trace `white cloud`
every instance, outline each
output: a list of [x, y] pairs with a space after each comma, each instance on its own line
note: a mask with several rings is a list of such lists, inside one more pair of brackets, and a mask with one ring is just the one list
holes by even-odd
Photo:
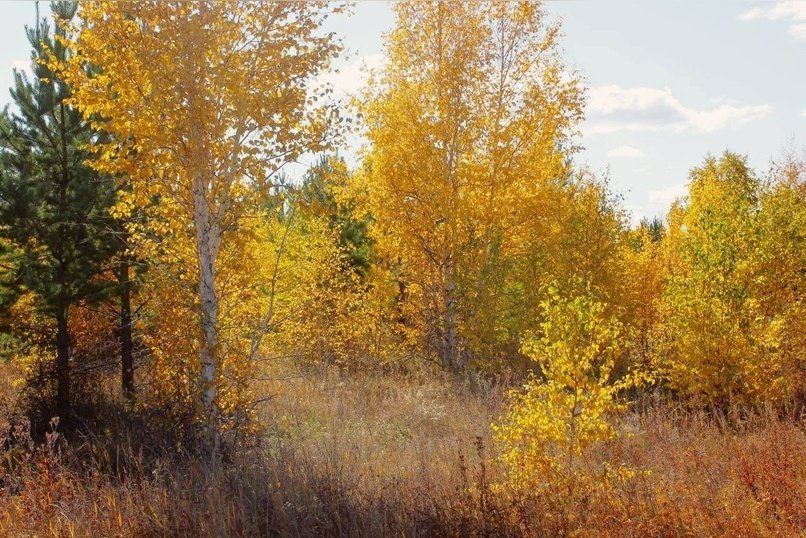
[[645, 158], [646, 154], [639, 149], [628, 145], [623, 145], [612, 149], [608, 151], [607, 156], [611, 158], [640, 159]]
[[779, 0], [769, 5], [762, 7], [755, 7], [740, 14], [739, 19], [744, 21], [748, 21], [760, 19], [777, 20], [806, 20], [806, 4], [801, 0]]
[[788, 33], [797, 40], [806, 40], [806, 21], [806, 3], [802, 0], [779, 0], [769, 5], [762, 6], [752, 8], [740, 14], [738, 18], [743, 21], [750, 21], [762, 19], [771, 20], [783, 20], [789, 23]]
[[791, 24], [788, 30], [789, 34], [797, 40], [801, 40], [806, 41], [806, 23]]
[[637, 87], [625, 88], [615, 85], [590, 88], [589, 94], [587, 126], [584, 131], [588, 134], [603, 134], [621, 131], [677, 131], [712, 132], [729, 127], [735, 127], [767, 116], [772, 110], [768, 104], [754, 105], [721, 104], [709, 109], [697, 109], [683, 105], [673, 94], [670, 88]]
[[801, 112], [801, 116], [805, 118], [806, 118], [806, 108], [803, 108], [805, 109]]
[[363, 87], [367, 80], [369, 70], [379, 68], [383, 65], [384, 58], [382, 54], [373, 54], [359, 57], [351, 63], [335, 72], [328, 73], [320, 78], [320, 82], [330, 84], [337, 96], [348, 96], [356, 94]]
[[648, 191], [648, 199], [650, 204], [656, 207], [663, 207], [668, 208], [676, 200], [684, 196], [687, 191], [687, 186], [685, 182], [657, 189], [652, 189]]

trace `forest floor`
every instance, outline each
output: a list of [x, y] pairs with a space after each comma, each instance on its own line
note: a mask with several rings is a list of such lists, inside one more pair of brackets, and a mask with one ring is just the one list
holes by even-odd
[[40, 447], [19, 442], [0, 451], [0, 536], [496, 536], [806, 536], [806, 433], [802, 417], [763, 415], [724, 418], [647, 400], [624, 417], [622, 437], [589, 453], [591, 461], [624, 464], [637, 471], [634, 478], [603, 488], [514, 494], [504, 486], [505, 472], [498, 463], [489, 425], [506, 411], [507, 386], [482, 380], [459, 382], [436, 374], [346, 374], [334, 368], [319, 368], [265, 383], [266, 402], [259, 409], [263, 426], [257, 441], [214, 469], [186, 456], [150, 454], [130, 438], [61, 441], [56, 435]]

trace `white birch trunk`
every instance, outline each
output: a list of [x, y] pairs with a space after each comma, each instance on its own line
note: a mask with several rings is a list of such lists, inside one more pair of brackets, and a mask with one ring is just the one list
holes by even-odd
[[205, 180], [200, 173], [195, 177], [192, 191], [194, 211], [194, 225], [196, 233], [199, 265], [199, 291], [201, 302], [201, 325], [203, 340], [200, 349], [201, 375], [201, 399], [208, 437], [212, 450], [217, 450], [217, 390], [216, 374], [218, 355], [218, 334], [217, 327], [219, 304], [215, 283], [216, 260], [221, 240], [221, 229], [210, 211], [206, 197]]

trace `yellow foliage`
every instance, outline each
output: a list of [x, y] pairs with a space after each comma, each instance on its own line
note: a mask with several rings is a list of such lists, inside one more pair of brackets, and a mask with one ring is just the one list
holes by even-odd
[[52, 352], [49, 345], [49, 336], [55, 331], [54, 322], [42, 314], [41, 310], [37, 308], [38, 297], [33, 292], [24, 292], [10, 306], [7, 314], [9, 323], [9, 331], [12, 336], [9, 346], [7, 358], [15, 363], [19, 377], [10, 382], [15, 389], [21, 389], [24, 383], [36, 370], [39, 365], [48, 363], [51, 358]]
[[778, 402], [791, 396], [802, 380], [797, 374], [797, 327], [802, 324], [802, 298], [786, 290], [798, 283], [797, 268], [803, 255], [796, 249], [803, 229], [789, 224], [805, 222], [804, 202], [781, 191], [762, 197], [762, 186], [749, 169], [744, 158], [728, 152], [718, 160], [712, 157], [692, 172], [689, 196], [685, 204], [676, 204], [669, 216], [669, 232], [664, 241], [665, 278], [661, 308], [662, 323], [659, 328], [658, 368], [673, 388], [711, 405], [723, 407], [732, 403], [757, 404]]
[[767, 335], [766, 349], [774, 349], [780, 365], [779, 377], [785, 379], [783, 390], [785, 395], [806, 394], [806, 292], [806, 228], [806, 159], [788, 156], [780, 166], [773, 170], [771, 181], [765, 185], [760, 201], [761, 212], [760, 217], [761, 241], [758, 265], [758, 277], [754, 283], [755, 294], [758, 299], [758, 306], [763, 315], [772, 319], [773, 326]]
[[629, 244], [623, 246], [623, 280], [627, 286], [625, 301], [626, 318], [633, 331], [633, 340], [631, 352], [631, 366], [639, 366], [646, 369], [650, 368], [656, 352], [656, 329], [660, 321], [660, 302], [663, 286], [662, 237], [653, 237], [647, 225], [642, 223], [636, 230], [631, 231]]
[[547, 216], [540, 211], [542, 185], [566, 174], [567, 143], [581, 114], [582, 96], [578, 80], [565, 74], [557, 52], [558, 25], [547, 22], [542, 8], [535, 2], [473, 1], [457, 3], [411, 1], [395, 4], [396, 27], [387, 37], [388, 62], [359, 105], [366, 122], [366, 134], [371, 144], [363, 171], [354, 178], [367, 212], [374, 218], [370, 231], [384, 264], [405, 289], [400, 298], [413, 319], [407, 320], [421, 350], [436, 354], [447, 369], [460, 370], [475, 355], [468, 342], [473, 330], [463, 326], [469, 317], [484, 312], [500, 316], [499, 308], [484, 308], [483, 299], [492, 307], [494, 300], [480, 298], [491, 283], [501, 282], [501, 270], [523, 251], [524, 238], [530, 236], [536, 223]]
[[336, 237], [323, 218], [300, 215], [295, 211], [280, 219], [273, 219], [267, 227], [267, 242], [263, 248], [266, 253], [277, 254], [278, 265], [266, 279], [273, 289], [273, 312], [268, 329], [265, 354], [269, 356], [281, 354], [293, 355], [304, 360], [323, 360], [345, 364], [350, 358], [350, 354], [362, 339], [366, 320], [360, 284], [355, 274], [347, 267]]
[[[562, 486], [600, 476], [612, 481], [614, 470], [606, 466], [599, 471], [602, 475], [593, 474], [576, 464], [594, 444], [616, 438], [618, 432], [609, 419], [625, 410], [626, 404], [619, 400], [619, 393], [649, 380], [648, 373], [634, 372], [618, 380], [612, 379], [615, 361], [626, 344], [625, 329], [617, 319], [607, 315], [605, 306], [593, 298], [590, 292], [566, 299], [553, 286], [542, 306], [545, 318], [538, 336], [526, 339], [522, 351], [539, 365], [541, 374], [531, 376], [522, 390], [513, 391], [509, 414], [493, 427], [496, 436], [505, 449], [501, 459], [508, 466], [510, 483], [517, 489]], [[623, 469], [615, 471], [616, 476], [627, 477], [629, 472]]]
[[[154, 357], [157, 394], [199, 403], [209, 434], [218, 418], [240, 422], [230, 414], [242, 409], [255, 345], [260, 340], [268, 294], [260, 288], [261, 268], [262, 203], [280, 167], [307, 151], [326, 150], [334, 134], [335, 110], [314, 104], [327, 90], [313, 88], [313, 77], [328, 66], [341, 47], [332, 35], [317, 32], [327, 15], [344, 7], [323, 2], [250, 2], [226, 0], [214, 2], [87, 2], [80, 5], [81, 27], [68, 28], [63, 44], [75, 50], [67, 64], [53, 66], [74, 89], [70, 100], [99, 131], [109, 134], [92, 145], [97, 155], [91, 166], [128, 182], [112, 214], [129, 219], [128, 230], [136, 257], [149, 263], [148, 292], [152, 295], [150, 327], [144, 328]], [[196, 353], [196, 365], [189, 360]]]

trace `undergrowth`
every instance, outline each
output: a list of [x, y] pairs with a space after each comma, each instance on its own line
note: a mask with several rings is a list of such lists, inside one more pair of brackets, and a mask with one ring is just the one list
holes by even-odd
[[105, 435], [63, 437], [54, 422], [42, 441], [32, 439], [24, 421], [3, 416], [3, 448], [0, 457], [0, 535], [17, 536], [569, 536], [797, 536], [806, 532], [806, 438], [802, 416], [759, 413], [724, 416], [686, 409], [672, 403], [648, 400], [625, 417], [621, 438], [596, 446], [590, 460], [621, 463], [639, 471], [631, 478], [598, 488], [544, 489], [534, 493], [512, 491], [505, 487], [505, 471], [498, 461], [499, 452], [490, 435], [490, 424], [505, 411], [507, 387], [490, 381], [458, 382], [447, 377], [360, 373], [346, 374], [332, 368], [267, 382], [264, 390], [273, 397], [261, 407], [262, 433], [234, 452], [230, 462], [212, 467], [168, 444], [155, 449], [142, 428], [122, 420], [107, 428]]

